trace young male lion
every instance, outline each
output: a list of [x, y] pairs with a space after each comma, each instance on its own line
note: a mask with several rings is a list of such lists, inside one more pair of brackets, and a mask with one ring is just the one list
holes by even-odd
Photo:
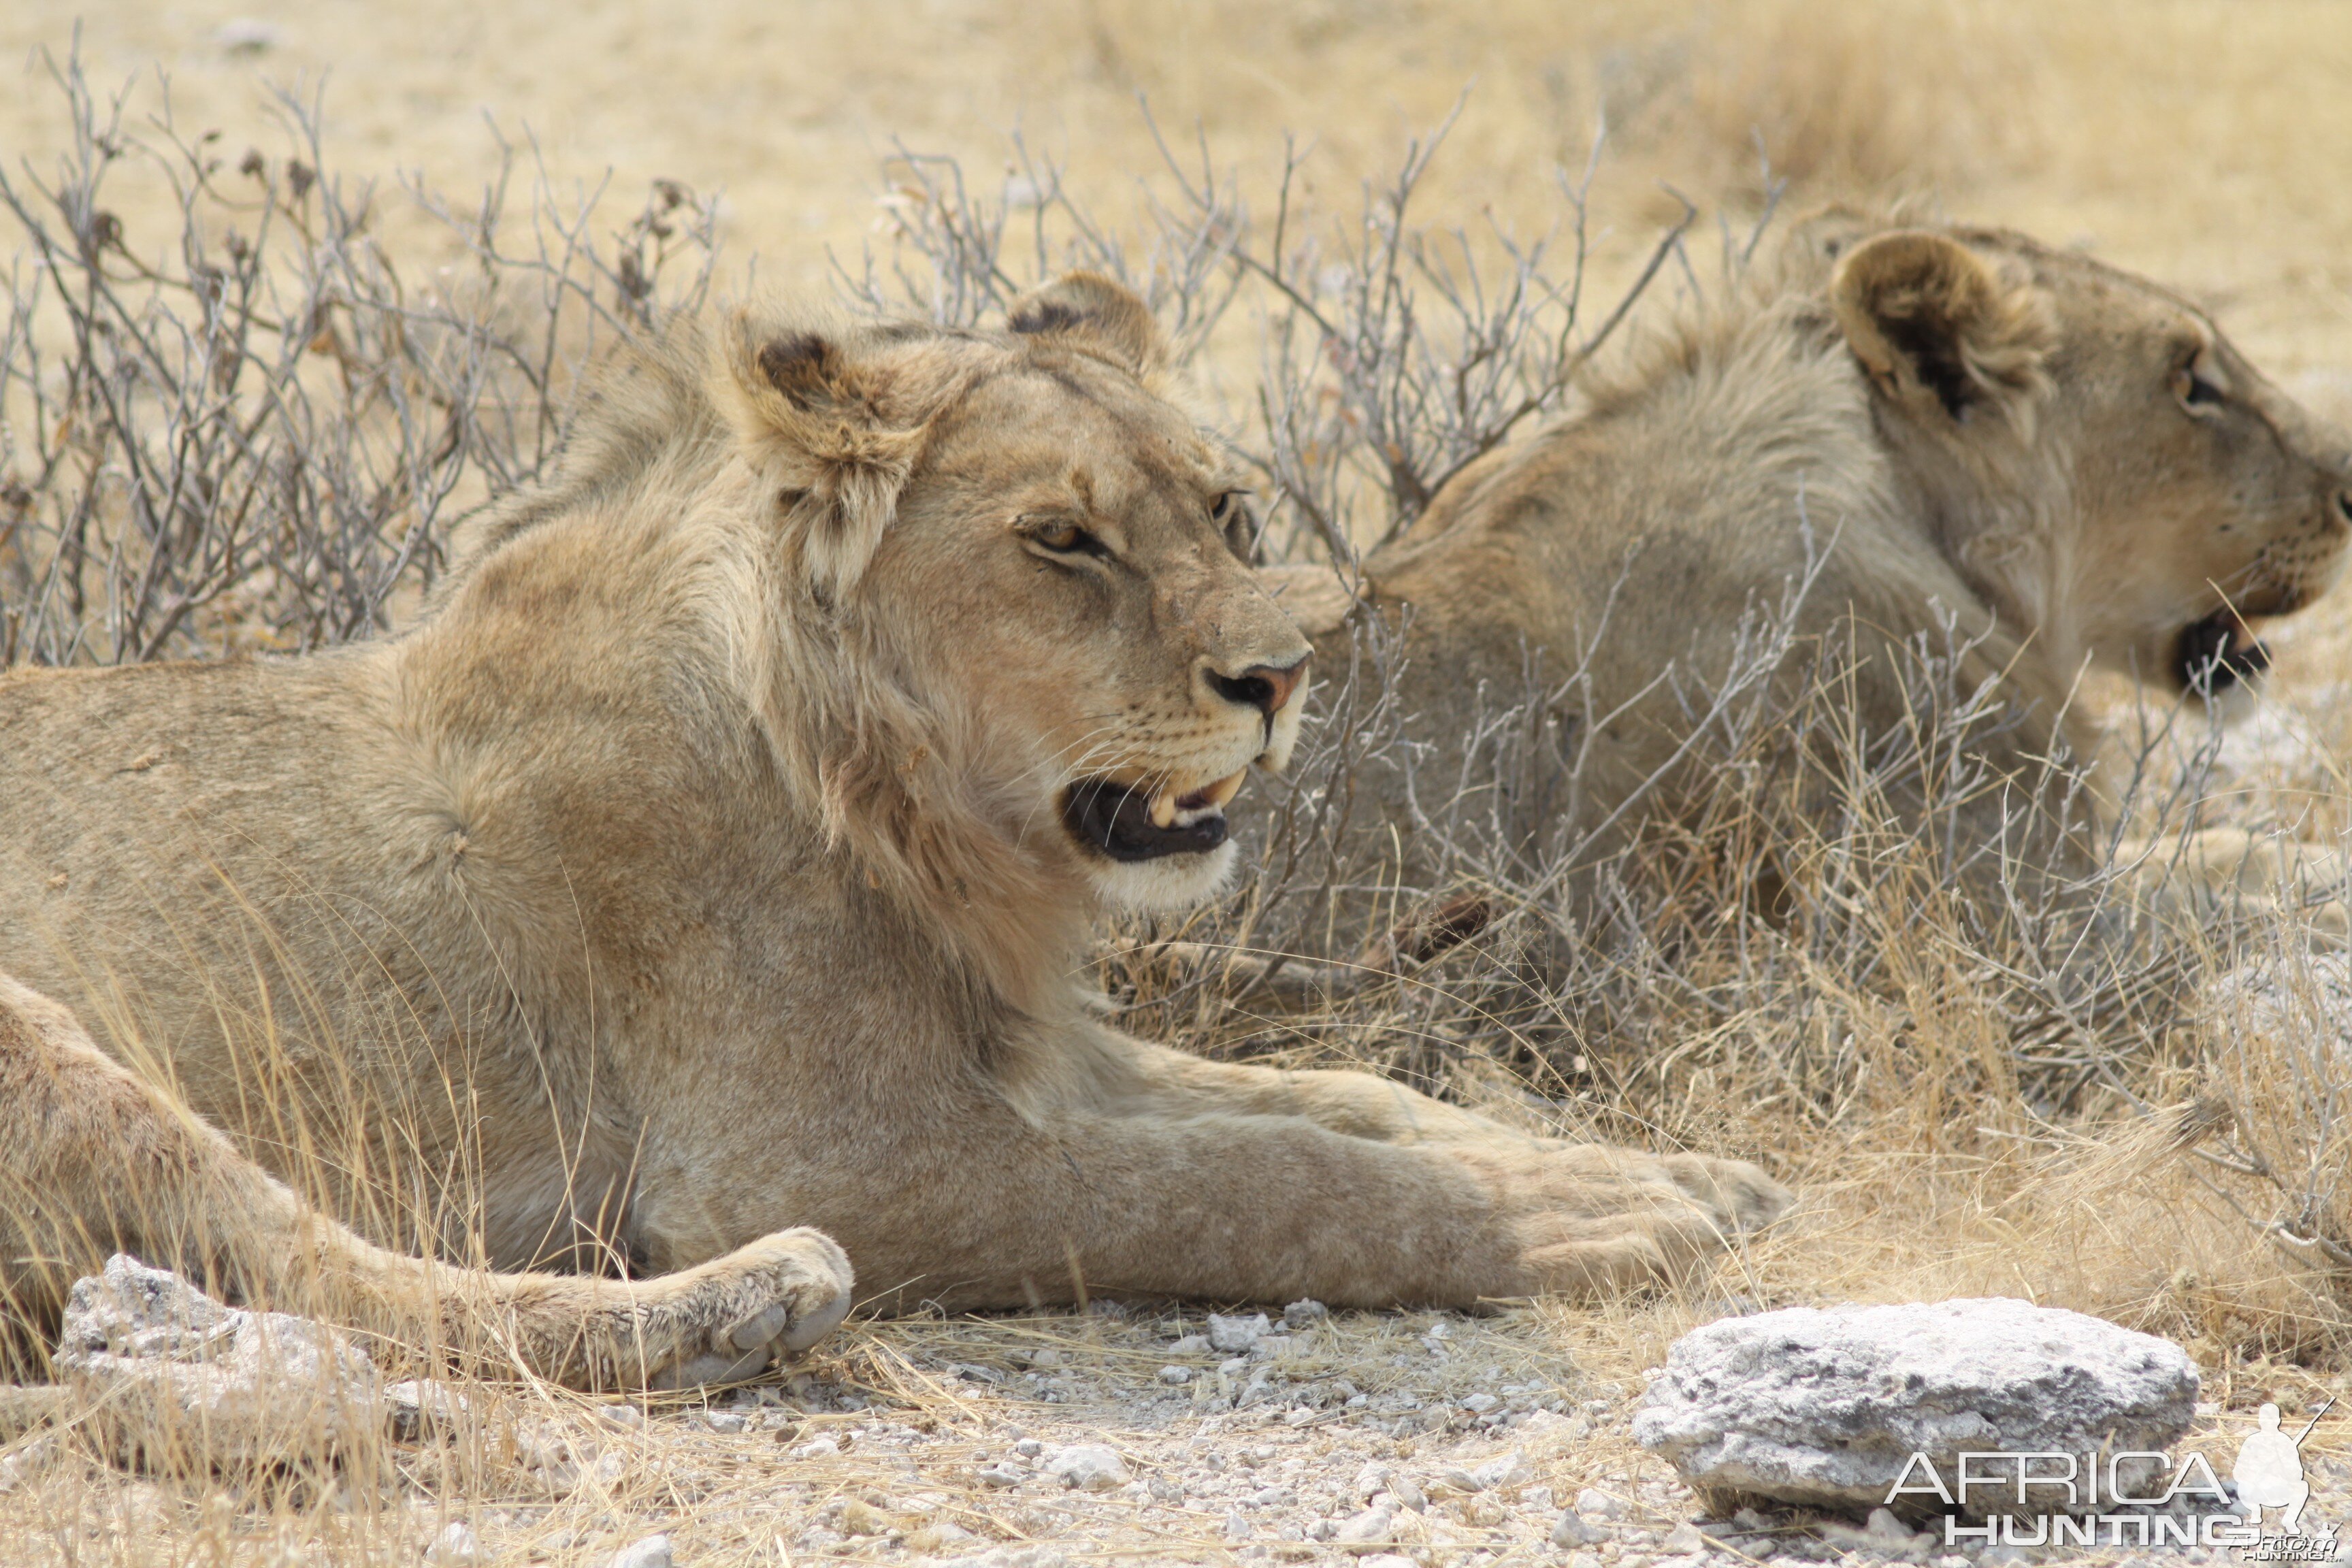
[[[2248, 622], [2305, 606], [2335, 578], [2352, 524], [2352, 449], [2263, 379], [2200, 310], [2144, 279], [2004, 230], [1914, 226], [1836, 213], [1808, 223], [1739, 297], [1670, 330], [1575, 415], [1475, 463], [1444, 489], [1402, 538], [1367, 559], [1354, 596], [1297, 569], [1279, 573], [1327, 667], [1346, 668], [1356, 603], [1401, 631], [1399, 700], [1419, 742], [1419, 782], [1376, 765], [1360, 780], [1383, 826], [1412, 822], [1465, 778], [1486, 791], [1474, 809], [1515, 842], [1585, 843], [1583, 865], [1624, 853], [1644, 819], [1699, 823], [1732, 784], [1716, 767], [1754, 708], [1716, 700], [1760, 671], [1768, 711], [1811, 710], [1822, 755], [1797, 766], [1799, 815], [1949, 805], [1942, 851], [1964, 860], [2003, 840], [2013, 857], [2045, 828], [2060, 851], [2079, 840], [2040, 809], [2053, 757], [2088, 762], [2102, 744], [2095, 713], [2078, 688], [2086, 668], [2120, 672], [2171, 692], [2212, 693], [2265, 664]], [[1979, 710], [1960, 755], [1915, 757], [1939, 776], [1905, 778], [1887, 745], [1936, 726], [1935, 683]], [[1465, 753], [1479, 700], [1493, 709], [1521, 703], [1532, 742], [1505, 767]], [[1848, 766], [1859, 756], [1888, 799], [1863, 799]]]
[[[1161, 351], [1143, 306], [1116, 284], [1077, 274], [1022, 302], [1003, 333], [734, 321], [709, 354], [685, 331], [609, 380], [555, 484], [503, 506], [420, 625], [383, 641], [305, 658], [14, 675], [0, 682], [0, 966], [102, 1026], [103, 1053], [59, 1007], [13, 985], [0, 995], [0, 1159], [20, 1194], [0, 1210], [0, 1279], [24, 1311], [116, 1247], [197, 1265], [246, 1296], [297, 1293], [408, 1342], [487, 1326], [538, 1373], [575, 1381], [708, 1379], [744, 1373], [838, 1321], [851, 1277], [870, 1301], [1004, 1307], [1090, 1293], [1452, 1305], [1654, 1277], [1775, 1215], [1786, 1194], [1752, 1165], [1526, 1138], [1371, 1076], [1217, 1065], [1126, 1037], [1091, 1015], [1078, 978], [1097, 910], [1197, 900], [1228, 874], [1225, 808], [1253, 763], [1279, 765], [1297, 733], [1307, 647], [1242, 563], [1243, 512], [1223, 459], [1150, 384]], [[384, 1242], [411, 1234], [509, 1270], [624, 1259], [635, 1280], [473, 1273], [388, 1252], [313, 1213], [263, 1165]]]

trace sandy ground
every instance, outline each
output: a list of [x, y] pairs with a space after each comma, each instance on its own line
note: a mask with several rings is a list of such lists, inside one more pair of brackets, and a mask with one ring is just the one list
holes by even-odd
[[[604, 1566], [660, 1536], [676, 1564], [954, 1563], [966, 1568], [1069, 1568], [1094, 1562], [1554, 1564], [1563, 1568], [1737, 1568], [1748, 1562], [1894, 1561], [1955, 1568], [2026, 1562], [2235, 1562], [2221, 1550], [2034, 1553], [1947, 1545], [1933, 1537], [1871, 1540], [1802, 1514], [1746, 1512], [1717, 1520], [1629, 1435], [1643, 1381], [1594, 1340], [1580, 1360], [1577, 1325], [1539, 1315], [1347, 1314], [1274, 1330], [1255, 1354], [1231, 1358], [1205, 1346], [1202, 1314], [1147, 1312], [856, 1327], [790, 1378], [694, 1403], [566, 1405], [477, 1392], [471, 1485], [447, 1487], [448, 1458], [429, 1445], [400, 1456], [407, 1479], [388, 1512], [318, 1509], [310, 1518], [229, 1508], [230, 1493], [98, 1471], [66, 1440], [31, 1450], [8, 1474], [7, 1516], [46, 1519], [10, 1563], [184, 1562], [163, 1545], [175, 1540], [203, 1561], [292, 1564], [340, 1545], [330, 1560], [397, 1563], [467, 1561], [450, 1543], [470, 1542], [476, 1563]], [[2352, 1468], [2325, 1423], [2305, 1447], [2314, 1526], [2352, 1522]], [[2252, 1425], [2252, 1386], [2215, 1384], [2184, 1446], [2225, 1460]], [[1082, 1448], [1106, 1473], [1080, 1487], [1055, 1472]], [[2308, 1381], [2277, 1394], [2294, 1410], [2317, 1393]]]

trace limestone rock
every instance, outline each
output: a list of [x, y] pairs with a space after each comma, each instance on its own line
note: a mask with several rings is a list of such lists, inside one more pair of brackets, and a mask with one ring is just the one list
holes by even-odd
[[1113, 1449], [1100, 1445], [1079, 1444], [1060, 1447], [1045, 1457], [1040, 1468], [1045, 1476], [1059, 1479], [1066, 1487], [1087, 1491], [1106, 1491], [1115, 1489], [1130, 1479], [1126, 1465]]
[[1270, 1332], [1271, 1324], [1265, 1314], [1225, 1316], [1213, 1313], [1208, 1316], [1208, 1338], [1211, 1348], [1224, 1355], [1246, 1354], [1259, 1339]]
[[160, 1466], [187, 1468], [261, 1467], [335, 1457], [384, 1420], [374, 1367], [362, 1353], [325, 1325], [291, 1315], [232, 1309], [208, 1297], [174, 1274], [116, 1254], [99, 1275], [76, 1281], [65, 1312], [56, 1363], [62, 1377], [94, 1394], [92, 1421], [121, 1454]]
[[1668, 1459], [1693, 1487], [1718, 1494], [1751, 1495], [1864, 1515], [1883, 1504], [1915, 1452], [1927, 1457], [1949, 1484], [1959, 1451], [2164, 1451], [2189, 1427], [2199, 1390], [2197, 1368], [2177, 1345], [2083, 1315], [2003, 1298], [1926, 1304], [1787, 1310], [1709, 1323], [1677, 1341], [1633, 1423], [1635, 1440]]

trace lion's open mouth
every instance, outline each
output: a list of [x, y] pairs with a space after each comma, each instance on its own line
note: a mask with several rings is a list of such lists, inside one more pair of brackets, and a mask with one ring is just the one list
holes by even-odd
[[1062, 808], [1065, 824], [1076, 838], [1115, 861], [1134, 862], [1181, 854], [1206, 853], [1223, 844], [1228, 833], [1223, 808], [1239, 789], [1244, 774], [1237, 773], [1181, 795], [1166, 783], [1131, 777], [1101, 776], [1079, 781], [1066, 789]]
[[2184, 690], [2202, 696], [2212, 696], [2267, 669], [2272, 657], [2267, 647], [2255, 637], [2237, 613], [2224, 608], [2182, 629], [2176, 647], [2173, 674]]

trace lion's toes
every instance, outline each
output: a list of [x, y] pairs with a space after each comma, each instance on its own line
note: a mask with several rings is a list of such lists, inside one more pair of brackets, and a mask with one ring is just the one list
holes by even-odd
[[1772, 1223], [1794, 1203], [1794, 1194], [1750, 1162], [1686, 1154], [1667, 1157], [1663, 1163], [1673, 1183], [1683, 1194], [1713, 1215], [1728, 1234], [1749, 1234]]
[[757, 1375], [776, 1360], [808, 1349], [842, 1321], [851, 1306], [854, 1275], [846, 1257], [830, 1237], [803, 1227], [772, 1235], [677, 1278], [677, 1294], [654, 1311], [670, 1331], [647, 1335], [669, 1354], [648, 1353], [646, 1385], [659, 1390], [739, 1381]]

